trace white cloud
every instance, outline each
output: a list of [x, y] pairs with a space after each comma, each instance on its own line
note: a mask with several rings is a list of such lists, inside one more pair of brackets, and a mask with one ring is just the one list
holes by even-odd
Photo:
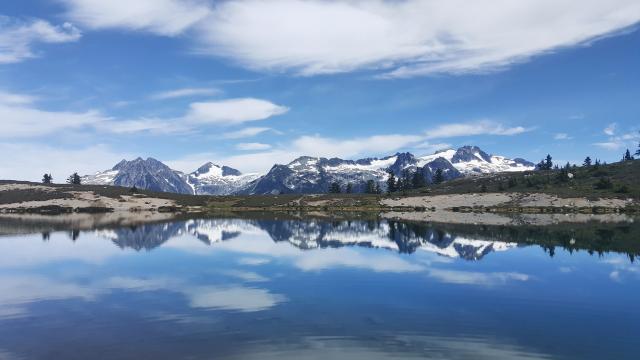
[[[209, 102], [192, 103], [184, 116], [173, 118], [147, 118], [119, 119], [107, 116], [96, 110], [90, 110], [83, 112], [55, 111], [42, 110], [32, 103], [37, 99], [28, 95], [0, 91], [0, 117], [3, 127], [0, 133], [0, 138], [34, 138], [70, 129], [79, 130], [96, 130], [103, 133], [111, 133], [118, 134], [148, 132], [153, 134], [186, 133], [198, 131], [198, 126], [207, 124], [220, 125], [237, 124], [250, 121], [263, 120], [272, 116], [283, 114], [289, 111], [287, 107], [277, 105], [265, 100], [249, 98], [232, 99]], [[269, 128], [248, 128], [235, 133], [228, 133], [229, 137], [237, 137], [260, 133]]]
[[386, 153], [401, 149], [423, 140], [423, 136], [411, 135], [389, 134], [391, 135], [377, 135], [368, 137], [349, 139], [335, 139], [318, 136], [302, 136], [293, 141], [292, 148], [292, 152], [307, 155], [315, 156], [348, 158], [354, 156], [366, 154], [373, 154]]
[[630, 149], [634, 149], [640, 139], [640, 133], [636, 132], [633, 132], [622, 134], [615, 136], [617, 126], [615, 123], [609, 125], [604, 131], [604, 133], [611, 136], [606, 141], [593, 143], [593, 145], [607, 150], [621, 150], [626, 148]]
[[624, 147], [624, 144], [620, 142], [616, 141], [608, 141], [604, 142], [600, 142], [592, 144], [594, 145], [607, 150], [616, 150], [620, 149]]
[[65, 23], [60, 26], [55, 26], [46, 21], [38, 19], [27, 21], [20, 21], [4, 16], [0, 16], [0, 64], [16, 63], [26, 59], [36, 57], [36, 54], [32, 48], [35, 43], [61, 43], [77, 41], [81, 37], [81, 33], [76, 27], [69, 23]]
[[574, 138], [565, 133], [556, 133], [554, 136], [554, 140], [570, 140]]
[[268, 144], [261, 143], [257, 143], [253, 142], [254, 143], [240, 143], [236, 145], [236, 149], [243, 151], [249, 151], [266, 150], [270, 149], [272, 146]]
[[503, 124], [488, 120], [483, 120], [479, 121], [466, 123], [454, 123], [441, 125], [427, 131], [426, 132], [426, 139], [443, 138], [480, 135], [492, 135], [509, 136], [516, 135], [533, 130], [531, 129], [520, 126], [512, 127], [507, 127]]
[[210, 8], [201, 1], [197, 0], [137, 0], [133, 1], [125, 0], [59, 0], [67, 5], [68, 9], [67, 16], [86, 27], [94, 29], [119, 28], [144, 31], [166, 36], [175, 36], [182, 33], [198, 22], [206, 18], [211, 12]]
[[34, 137], [50, 134], [63, 129], [78, 129], [110, 120], [97, 111], [91, 110], [83, 113], [65, 112], [54, 112], [39, 110], [31, 107], [20, 105], [20, 98], [14, 98], [13, 102], [19, 105], [8, 105], [0, 103], [0, 119], [2, 119], [2, 130], [0, 133], [0, 138], [11, 138]]
[[611, 123], [603, 130], [604, 134], [611, 136], [615, 135], [615, 133], [617, 125], [616, 123]]
[[332, 1], [312, 0], [239, 0], [220, 2], [209, 18], [196, 26], [201, 52], [230, 58], [248, 67], [261, 70], [292, 71], [306, 75], [343, 72], [361, 69], [386, 69], [387, 76], [400, 77], [437, 73], [483, 72], [507, 66], [562, 47], [577, 45], [633, 25], [640, 20], [640, 3], [634, 0], [593, 1], [583, 2], [571, 0], [527, 0], [515, 2], [507, 0], [478, 1], [452, 0], [418, 0], [396, 1], [371, 0]]
[[275, 104], [265, 100], [250, 98], [239, 98], [216, 101], [191, 103], [189, 111], [185, 117], [187, 121], [198, 123], [225, 124], [239, 124], [251, 121], [263, 120], [273, 116], [282, 115], [289, 111], [289, 108]]
[[63, 182], [68, 175], [76, 171], [88, 174], [110, 168], [123, 158], [132, 158], [134, 155], [114, 151], [106, 146], [100, 145], [71, 149], [65, 149], [57, 147], [53, 147], [40, 143], [0, 143], [0, 154], [11, 154], [11, 156], [5, 156], [0, 163], [0, 179], [40, 181], [44, 172], [53, 173], [54, 182]]
[[36, 100], [36, 97], [30, 95], [13, 93], [0, 90], [0, 104], [11, 105], [24, 105], [32, 103]]
[[345, 72], [366, 69], [383, 70], [385, 77], [402, 77], [438, 73], [486, 72], [496, 70], [563, 47], [580, 45], [625, 29], [640, 21], [640, 3], [634, 0], [588, 1], [562, 0], [490, 0], [469, 2], [464, 0], [407, 0], [403, 1], [365, 0], [326, 1], [320, 0], [232, 0], [212, 4], [197, 0], [138, 0], [134, 2], [122, 0], [59, 0], [67, 5], [70, 18], [92, 29], [115, 28], [144, 31], [171, 36], [185, 34], [193, 38], [198, 52], [231, 59], [249, 68], [267, 71], [284, 71], [307, 75]]
[[160, 92], [153, 94], [150, 98], [154, 100], [162, 100], [180, 98], [184, 97], [203, 96], [212, 96], [220, 94], [222, 92], [218, 89], [210, 88], [180, 88], [182, 89], [177, 89]]
[[427, 141], [424, 142], [419, 144], [415, 146], [414, 147], [414, 148], [427, 153], [434, 153], [437, 151], [452, 148], [451, 144], [445, 143], [431, 143]]
[[224, 133], [223, 137], [227, 139], [235, 139], [246, 138], [256, 136], [267, 131], [272, 130], [271, 128], [265, 127], [248, 127], [243, 129], [235, 131]]

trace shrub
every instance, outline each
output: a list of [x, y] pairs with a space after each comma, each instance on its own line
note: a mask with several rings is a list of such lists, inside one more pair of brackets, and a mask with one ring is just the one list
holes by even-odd
[[613, 184], [609, 178], [600, 178], [596, 184], [594, 185], [595, 189], [603, 190], [606, 189], [611, 189], [613, 186]]

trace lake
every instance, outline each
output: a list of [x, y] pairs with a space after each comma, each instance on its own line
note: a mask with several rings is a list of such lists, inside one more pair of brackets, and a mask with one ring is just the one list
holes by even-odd
[[120, 227], [111, 225], [86, 230], [58, 227], [45, 231], [31, 224], [0, 226], [14, 234], [0, 237], [0, 359], [435, 359], [637, 359], [640, 329], [640, 267], [635, 259], [640, 252], [639, 222], [609, 224], [596, 222], [520, 227], [405, 223], [397, 221], [255, 217], [251, 218], [218, 218], [184, 219]]

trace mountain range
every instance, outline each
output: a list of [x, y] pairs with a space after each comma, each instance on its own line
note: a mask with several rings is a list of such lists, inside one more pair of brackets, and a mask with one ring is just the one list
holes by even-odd
[[337, 182], [343, 186], [351, 184], [354, 192], [364, 192], [367, 181], [372, 180], [382, 189], [386, 189], [386, 182], [390, 172], [399, 177], [408, 172], [421, 174], [427, 184], [433, 183], [436, 173], [440, 168], [444, 180], [489, 173], [534, 170], [534, 164], [521, 158], [509, 159], [503, 156], [490, 155], [476, 146], [465, 146], [458, 149], [450, 149], [437, 152], [431, 155], [417, 157], [407, 152], [380, 158], [367, 158], [356, 160], [302, 156], [285, 165], [276, 164], [266, 174], [262, 175], [256, 173], [246, 174], [227, 166], [222, 166], [209, 162], [192, 172], [187, 174], [172, 169], [161, 162], [152, 158], [144, 159], [140, 158], [130, 161], [123, 160], [111, 169], [82, 177], [82, 184], [125, 186], [156, 191], [203, 195], [318, 193], [326, 193], [331, 183]]
[[138, 251], [158, 248], [173, 238], [184, 236], [192, 236], [207, 245], [211, 245], [235, 239], [244, 233], [249, 234], [266, 233], [274, 242], [287, 243], [303, 251], [329, 248], [360, 247], [382, 249], [408, 254], [421, 250], [452, 258], [459, 258], [471, 261], [481, 260], [485, 256], [496, 251], [504, 251], [518, 247], [517, 243], [472, 239], [445, 232], [427, 225], [409, 225], [394, 221], [375, 223], [360, 221], [337, 221], [256, 220], [215, 219], [194, 219], [160, 224], [145, 224], [135, 227], [126, 227], [109, 230], [105, 229], [95, 231], [100, 236], [109, 239], [120, 248], [130, 248]]

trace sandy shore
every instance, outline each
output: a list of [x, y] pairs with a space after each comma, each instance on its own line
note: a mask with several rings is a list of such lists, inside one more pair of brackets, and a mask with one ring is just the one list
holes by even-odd
[[[12, 203], [0, 204], [0, 211], [12, 209], [25, 209], [36, 208], [46, 206], [56, 206], [68, 208], [88, 208], [92, 207], [113, 209], [114, 212], [127, 212], [150, 211], [156, 210], [161, 207], [172, 207], [177, 205], [174, 200], [162, 199], [135, 194], [127, 195], [122, 195], [117, 198], [102, 196], [98, 195], [91, 191], [69, 191], [64, 193], [72, 195], [72, 198], [53, 199], [38, 201], [27, 201]], [[27, 190], [46, 193], [55, 191], [55, 189], [46, 186], [19, 184], [4, 184], [0, 186], [0, 196], [5, 192], [16, 190]]]
[[634, 203], [631, 199], [626, 200], [620, 199], [603, 199], [591, 200], [584, 198], [561, 198], [552, 195], [537, 193], [479, 193], [477, 194], [460, 194], [406, 197], [401, 197], [381, 200], [381, 205], [389, 207], [416, 207], [435, 208], [438, 210], [443, 210], [461, 207], [561, 207], [574, 207], [576, 208], [585, 207], [623, 208]]

